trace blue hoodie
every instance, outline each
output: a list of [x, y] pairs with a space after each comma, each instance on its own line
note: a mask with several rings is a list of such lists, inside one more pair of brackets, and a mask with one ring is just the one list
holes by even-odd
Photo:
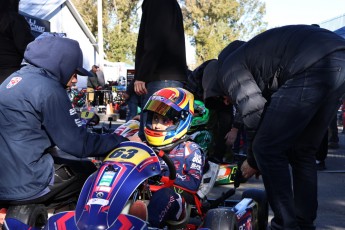
[[1, 164], [0, 171], [0, 200], [15, 200], [29, 198], [41, 192], [47, 187], [53, 176], [53, 157], [47, 152], [48, 148], [56, 145], [63, 151], [79, 158], [104, 156], [121, 142], [129, 140], [114, 134], [102, 135], [88, 133], [81, 123], [67, 95], [65, 88], [73, 73], [86, 74], [82, 66], [83, 55], [78, 43], [71, 39], [56, 37], [46, 37], [32, 42], [28, 46], [24, 55], [25, 59], [29, 64], [25, 66], [7, 78], [0, 86], [0, 160]]

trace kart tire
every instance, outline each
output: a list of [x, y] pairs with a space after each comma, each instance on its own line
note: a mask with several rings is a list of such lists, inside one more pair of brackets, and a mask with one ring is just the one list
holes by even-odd
[[212, 209], [208, 211], [204, 220], [204, 222], [202, 226], [204, 228], [208, 228], [214, 230], [237, 230], [238, 228], [238, 224], [236, 218], [236, 214], [228, 208], [215, 208], [217, 209]]
[[44, 205], [40, 204], [31, 204], [27, 205], [23, 205], [11, 206], [7, 209], [6, 218], [13, 218], [18, 220], [25, 224], [26, 224], [32, 227], [36, 227], [40, 228], [44, 226], [46, 223], [48, 218], [48, 214], [46, 209]]
[[268, 222], [268, 216], [269, 208], [267, 198], [265, 191], [256, 189], [247, 189], [249, 190], [245, 190], [242, 194], [242, 199], [245, 198], [250, 198], [254, 200], [257, 204], [258, 207], [256, 221], [257, 219], [257, 225], [255, 229], [264, 230], [268, 229], [267, 228]]

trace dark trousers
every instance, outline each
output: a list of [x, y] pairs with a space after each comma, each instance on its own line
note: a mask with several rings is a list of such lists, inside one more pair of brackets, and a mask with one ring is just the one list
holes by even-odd
[[99, 105], [104, 105], [104, 93], [103, 91], [95, 90], [95, 98], [93, 102], [93, 104], [94, 106]]
[[326, 133], [323, 138], [320, 145], [318, 150], [316, 154], [316, 160], [321, 161], [325, 161], [326, 157], [327, 159], [328, 149], [328, 131], [326, 131]]
[[[270, 204], [274, 214], [271, 224], [271, 229], [315, 229], [314, 222], [317, 215], [317, 173], [315, 161], [316, 153], [324, 136], [324, 132], [328, 127], [338, 108], [338, 101], [345, 92], [345, 51], [337, 51], [323, 58], [308, 69], [284, 83], [272, 96], [253, 143], [253, 151], [261, 173]], [[290, 169], [291, 165], [292, 179], [290, 175]]]
[[140, 102], [141, 98], [140, 96], [134, 93], [133, 93], [127, 101], [127, 105], [128, 107], [126, 115], [126, 122], [130, 120], [138, 114], [138, 106], [140, 106]]
[[50, 191], [46, 194], [42, 196], [35, 199], [30, 200], [16, 201], [0, 201], [0, 204], [5, 205], [15, 205], [38, 204], [45, 204], [49, 208], [57, 208], [73, 202], [76, 204], [77, 199], [85, 181], [91, 174], [97, 170], [96, 166], [88, 159], [79, 159], [77, 160], [73, 159], [69, 159], [55, 158], [54, 171], [54, 183], [49, 186]]
[[[174, 188], [171, 187], [167, 188], [163, 188], [154, 193], [148, 205], [148, 214], [149, 222], [152, 227], [163, 228], [167, 220], [177, 221], [183, 210], [185, 206], [185, 199], [183, 194], [187, 192], [180, 194], [175, 192]], [[193, 201], [193, 196], [192, 199]]]
[[[338, 143], [339, 141], [337, 122], [337, 111], [333, 118], [329, 126], [329, 137], [328, 141], [331, 142]], [[340, 107], [339, 103], [338, 104]]]
[[[237, 136], [235, 141], [233, 145], [233, 152], [236, 153], [240, 153], [241, 149], [242, 150], [242, 154], [246, 155], [247, 153], [246, 135], [245, 128], [244, 130], [243, 124], [238, 130]], [[243, 146], [241, 146], [241, 141], [243, 142]]]
[[228, 109], [233, 107], [230, 107], [226, 110], [210, 110], [210, 115], [211, 113], [210, 119], [208, 123], [208, 128], [212, 130], [211, 131], [213, 136], [213, 140], [212, 147], [210, 150], [210, 155], [218, 161], [223, 163], [223, 159], [227, 153], [231, 154], [231, 150], [229, 146], [227, 146], [225, 142], [226, 142], [225, 137], [227, 133], [231, 130], [233, 119], [233, 109]]

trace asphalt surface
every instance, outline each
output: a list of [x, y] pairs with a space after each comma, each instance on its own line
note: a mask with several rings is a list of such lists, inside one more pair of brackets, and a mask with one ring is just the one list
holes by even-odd
[[[326, 170], [318, 171], [318, 215], [315, 223], [316, 225], [316, 229], [323, 230], [345, 230], [345, 134], [339, 134], [340, 144], [339, 149], [329, 149], [326, 161]], [[235, 194], [231, 199], [240, 199], [243, 191], [249, 188], [255, 188], [264, 189], [261, 177], [258, 179], [252, 178], [248, 180], [248, 182], [240, 185]], [[213, 189], [210, 195], [215, 196], [222, 193], [232, 185], [221, 185], [223, 186], [218, 186]], [[269, 215], [269, 220], [271, 220], [273, 216], [271, 209]]]
[[[329, 149], [326, 161], [326, 170], [318, 171], [318, 200], [319, 204], [318, 209], [318, 216], [315, 223], [316, 225], [316, 229], [325, 230], [345, 230], [345, 134], [341, 133], [342, 129], [340, 127], [339, 132], [339, 149]], [[235, 195], [228, 199], [239, 200], [243, 191], [249, 188], [253, 188], [264, 189], [261, 177], [259, 179], [251, 178], [245, 183], [240, 185], [235, 194]], [[219, 185], [213, 188], [208, 197], [218, 197], [223, 192], [224, 192], [234, 185], [231, 184], [227, 185]], [[124, 121], [118, 119], [112, 123], [114, 128], [124, 123]], [[269, 220], [274, 216], [270, 209]]]
[[[319, 204], [318, 209], [318, 215], [315, 223], [316, 225], [316, 229], [325, 230], [345, 230], [345, 134], [339, 134], [340, 144], [339, 149], [329, 149], [326, 161], [326, 170], [322, 171], [318, 171], [318, 200]], [[240, 199], [243, 191], [249, 188], [255, 188], [264, 189], [261, 177], [258, 179], [252, 178], [248, 180], [248, 182], [240, 185], [235, 195], [229, 199]], [[210, 195], [215, 197], [233, 185], [221, 185], [223, 186], [218, 186], [213, 189]], [[271, 209], [269, 215], [269, 220], [271, 220], [273, 216]]]

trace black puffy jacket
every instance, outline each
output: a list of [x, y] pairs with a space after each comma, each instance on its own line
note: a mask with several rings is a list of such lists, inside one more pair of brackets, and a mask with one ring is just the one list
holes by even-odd
[[[271, 29], [258, 35], [227, 56], [223, 63], [219, 63], [217, 77], [217, 81], [203, 81], [204, 93], [204, 98], [220, 95], [229, 95], [238, 110], [247, 129], [255, 131], [258, 127], [265, 104], [275, 90], [297, 74], [301, 73], [325, 56], [338, 50], [345, 50], [345, 39], [330, 31], [315, 26], [303, 25], [292, 25]], [[274, 85], [273, 79], [276, 79], [277, 85]]]

